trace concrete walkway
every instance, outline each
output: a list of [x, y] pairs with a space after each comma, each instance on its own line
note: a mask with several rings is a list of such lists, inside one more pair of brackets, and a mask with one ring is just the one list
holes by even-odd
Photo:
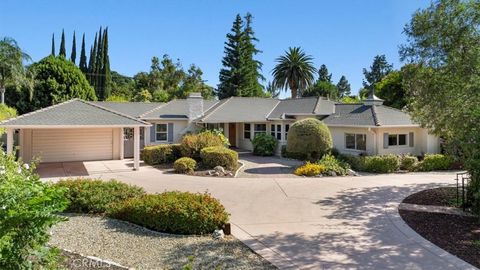
[[300, 166], [302, 163], [301, 161], [273, 156], [256, 156], [251, 153], [247, 152], [241, 152], [239, 155], [239, 161], [243, 163], [244, 165], [238, 173], [238, 177], [251, 178], [292, 178], [296, 177], [293, 173], [296, 167]]
[[223, 203], [231, 214], [234, 235], [281, 269], [468, 269], [474, 269], [469, 265], [436, 247], [422, 238], [407, 226], [398, 215], [397, 207], [403, 198], [415, 192], [425, 189], [453, 183], [454, 173], [425, 173], [329, 178], [233, 178], [235, 179], [196, 177], [162, 173], [154, 168], [144, 167], [138, 172], [128, 172], [112, 173], [101, 176], [107, 179], [115, 178], [125, 182], [142, 186], [149, 192], [162, 192], [166, 190], [175, 190], [197, 192], [209, 192]]

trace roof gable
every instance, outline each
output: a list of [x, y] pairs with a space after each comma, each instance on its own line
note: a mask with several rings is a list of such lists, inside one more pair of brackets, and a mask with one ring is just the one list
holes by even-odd
[[145, 113], [161, 106], [166, 103], [154, 102], [102, 102], [98, 101], [96, 102], [89, 102], [95, 104], [114, 111], [137, 118], [141, 115]]
[[246, 97], [232, 97], [227, 99], [213, 109], [209, 111], [200, 120], [201, 122], [218, 123], [225, 123], [229, 122], [233, 123], [238, 122], [263, 122], [267, 120], [267, 117], [277, 105], [280, 101], [278, 99]]

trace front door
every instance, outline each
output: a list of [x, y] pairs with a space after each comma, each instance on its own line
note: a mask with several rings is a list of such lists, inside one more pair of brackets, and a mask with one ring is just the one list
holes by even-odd
[[[132, 128], [124, 128], [124, 158], [133, 158], [134, 156], [134, 139], [133, 134], [134, 136], [134, 129]], [[144, 128], [140, 126], [140, 150], [141, 148], [142, 150], [145, 145], [144, 138]]]
[[229, 123], [229, 142], [232, 147], [236, 147], [236, 124], [234, 123]]

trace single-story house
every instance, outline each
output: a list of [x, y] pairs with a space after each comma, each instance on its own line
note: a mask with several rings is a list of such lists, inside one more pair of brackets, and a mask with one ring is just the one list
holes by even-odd
[[58, 162], [134, 158], [134, 168], [139, 169], [140, 150], [143, 146], [178, 142], [183, 134], [203, 128], [222, 128], [231, 145], [240, 149], [253, 150], [251, 141], [257, 133], [269, 133], [279, 140], [278, 154], [287, 141], [289, 128], [294, 122], [305, 118], [312, 117], [322, 120], [329, 128], [332, 135], [334, 145], [341, 153], [379, 155], [392, 153], [397, 154], [411, 154], [436, 153], [440, 152], [440, 140], [412, 121], [407, 113], [384, 105], [382, 100], [372, 95], [361, 103], [355, 104], [343, 104], [320, 97], [285, 99], [234, 97], [221, 100], [204, 100], [199, 93], [192, 93], [188, 98], [175, 100], [166, 103], [116, 102], [92, 102], [75, 99], [26, 114], [1, 122], [0, 126], [7, 129], [7, 152], [12, 152], [14, 144], [13, 133], [18, 133], [17, 143], [20, 158], [28, 162], [37, 157], [41, 162]]

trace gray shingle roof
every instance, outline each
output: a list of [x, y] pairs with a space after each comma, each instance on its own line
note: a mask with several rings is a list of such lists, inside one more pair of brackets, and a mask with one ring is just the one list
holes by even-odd
[[[179, 118], [183, 118], [188, 119], [188, 104], [186, 99], [179, 99], [177, 100], [173, 100], [161, 106], [151, 110], [145, 113], [140, 116], [141, 119], [164, 119]], [[208, 110], [214, 105], [220, 101], [213, 100], [204, 100], [204, 104], [203, 107], [204, 111]]]
[[327, 100], [321, 97], [307, 97], [309, 98], [290, 99], [280, 100], [279, 104], [274, 108], [272, 112], [268, 115], [267, 119], [283, 119], [290, 115], [306, 115], [310, 114], [314, 115], [328, 115], [333, 113], [335, 104], [333, 101]]
[[280, 102], [278, 99], [262, 98], [232, 97], [227, 99], [213, 109], [208, 112], [204, 117], [200, 118], [200, 122], [217, 123], [224, 123], [231, 122], [229, 123], [242, 122], [262, 122], [266, 121], [267, 117], [278, 104]]
[[147, 112], [165, 104], [166, 103], [150, 102], [90, 102], [109, 109], [115, 111], [134, 117], [138, 117], [143, 114]]
[[392, 126], [415, 125], [410, 119], [409, 115], [407, 113], [382, 105], [374, 105], [376, 106], [360, 104], [336, 104], [335, 109], [335, 113], [323, 119], [324, 122], [328, 125], [362, 126]]
[[5, 127], [14, 126], [146, 126], [150, 125], [149, 123], [139, 120], [127, 115], [118, 112], [112, 111], [99, 105], [78, 99], [75, 99], [68, 101], [26, 114], [1, 122], [0, 125]]

